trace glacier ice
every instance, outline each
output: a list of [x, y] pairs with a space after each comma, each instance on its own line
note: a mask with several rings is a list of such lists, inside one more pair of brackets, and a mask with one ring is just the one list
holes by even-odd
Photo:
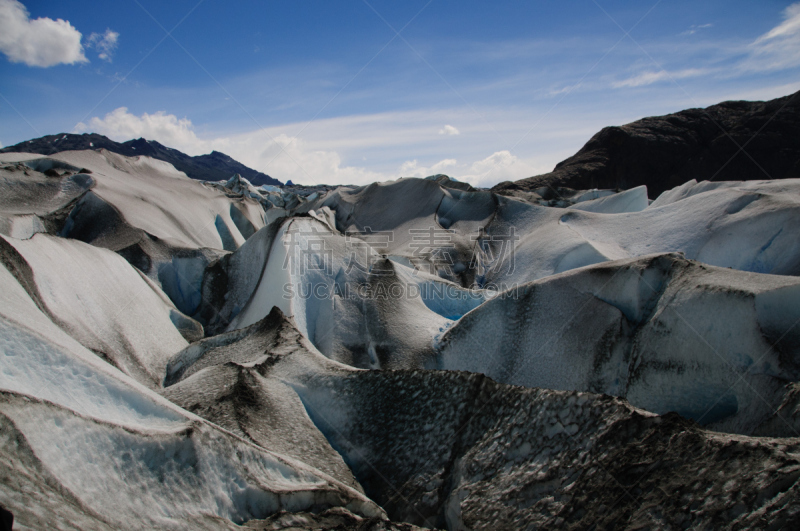
[[[687, 521], [698, 527], [729, 517], [731, 507], [742, 505], [736, 520], [745, 527], [759, 526], [756, 522], [786, 525], [797, 506], [796, 439], [784, 444], [708, 432], [673, 413], [661, 417], [632, 407], [626, 401], [606, 395], [508, 386], [477, 374], [458, 371], [362, 371], [336, 363], [319, 354], [277, 308], [267, 317], [248, 328], [210, 338], [189, 347], [175, 358], [164, 394], [205, 417], [269, 445], [292, 441], [287, 453], [304, 456], [345, 483], [351, 477], [396, 520], [451, 529], [517, 529], [533, 526], [562, 527], [566, 521], [579, 528], [617, 519], [622, 512], [637, 522], [661, 527]], [[659, 510], [678, 498], [697, 505], [692, 512]], [[640, 484], [644, 503], [623, 493]], [[730, 453], [737, 455], [736, 467], [724, 466]], [[608, 474], [620, 479], [609, 485]], [[620, 503], [619, 511], [605, 511]], [[224, 400], [213, 399], [225, 390]], [[284, 416], [294, 419], [289, 428]]]
[[0, 422], [3, 427], [0, 448], [5, 489], [0, 489], [0, 504], [12, 511], [23, 526], [61, 527], [69, 523], [88, 529], [135, 527], [178, 529], [188, 525], [220, 529], [220, 518], [235, 522], [263, 518], [279, 510], [307, 510], [316, 506], [342, 506], [366, 516], [381, 516], [381, 510], [355, 490], [306, 465], [260, 448], [175, 406], [100, 359], [53, 323], [5, 268], [0, 268], [4, 288], [0, 319]]
[[800, 286], [800, 278], [762, 275], [703, 265], [672, 253], [598, 264], [541, 279], [495, 297], [462, 318], [445, 332], [439, 343], [438, 368], [481, 372], [501, 382], [533, 387], [606, 393], [627, 398], [635, 406], [659, 413], [675, 411], [715, 429], [752, 434], [783, 399], [785, 383], [799, 378], [797, 352], [793, 346], [799, 335], [800, 307], [795, 296]]
[[221, 182], [195, 182], [162, 161], [98, 151], [42, 155], [0, 153], [0, 500], [28, 528], [258, 529], [265, 526], [372, 525], [377, 529], [415, 529], [415, 525], [461, 529], [610, 527], [621, 518], [634, 528], [777, 528], [790, 526], [798, 512], [800, 249], [797, 233], [800, 180], [686, 183], [650, 201], [644, 186], [625, 191], [544, 189], [499, 196], [440, 175], [360, 186], [255, 187], [240, 175]]

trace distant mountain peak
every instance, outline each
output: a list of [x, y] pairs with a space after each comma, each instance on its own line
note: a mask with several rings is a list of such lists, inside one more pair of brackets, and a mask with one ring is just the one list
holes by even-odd
[[506, 181], [493, 186], [492, 191], [513, 195], [517, 191], [555, 190], [561, 187], [576, 189], [600, 188], [611, 189], [628, 189], [645, 184], [652, 198], [691, 179], [725, 181], [800, 178], [800, 93], [796, 93], [768, 101], [726, 101], [703, 109], [693, 108], [666, 115], [648, 117], [620, 126], [605, 127], [597, 133], [574, 155], [558, 163], [552, 172], [512, 182]]
[[126, 156], [147, 156], [170, 163], [192, 179], [212, 181], [228, 180], [233, 174], [239, 174], [256, 186], [265, 185], [281, 186], [281, 182], [263, 173], [248, 167], [223, 153], [216, 151], [204, 155], [190, 156], [176, 149], [165, 146], [157, 141], [141, 137], [120, 143], [96, 133], [75, 134], [71, 133], [59, 133], [21, 142], [15, 145], [0, 149], [0, 152], [25, 152], [49, 155], [64, 151], [87, 150], [98, 150], [105, 149], [111, 152]]

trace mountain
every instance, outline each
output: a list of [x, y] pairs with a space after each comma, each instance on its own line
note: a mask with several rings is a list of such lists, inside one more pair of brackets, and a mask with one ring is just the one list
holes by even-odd
[[213, 151], [209, 154], [197, 156], [190, 156], [175, 149], [167, 147], [155, 141], [142, 138], [119, 143], [99, 134], [94, 133], [78, 134], [61, 133], [54, 135], [48, 135], [1, 149], [0, 152], [23, 152], [49, 155], [65, 151], [105, 149], [115, 153], [130, 157], [143, 155], [169, 162], [192, 179], [214, 181], [227, 180], [233, 175], [238, 173], [255, 185], [282, 185], [280, 181], [246, 166], [221, 152]]
[[552, 172], [512, 182], [506, 181], [493, 187], [494, 192], [532, 191], [545, 186], [549, 187], [625, 189], [646, 184], [651, 199], [691, 179], [720, 181], [781, 179], [800, 176], [800, 92], [791, 95], [765, 102], [728, 101], [703, 109], [695, 108], [663, 116], [649, 117], [621, 126], [606, 127], [596, 134], [573, 156], [559, 163]]

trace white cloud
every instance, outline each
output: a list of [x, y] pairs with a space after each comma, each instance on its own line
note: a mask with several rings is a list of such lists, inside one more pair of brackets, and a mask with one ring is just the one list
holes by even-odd
[[140, 116], [129, 113], [127, 107], [120, 107], [109, 113], [102, 119], [95, 117], [90, 120], [88, 124], [80, 123], [76, 125], [75, 132], [82, 132], [91, 131], [105, 135], [116, 141], [124, 141], [141, 137], [151, 140], [155, 140], [169, 147], [173, 147], [191, 155], [198, 155], [210, 151], [211, 143], [198, 138], [193, 130], [192, 122], [186, 118], [180, 119], [173, 115], [160, 111], [152, 114], [144, 113]]
[[436, 163], [430, 168], [437, 173], [443, 172], [446, 168], [453, 167], [457, 165], [457, 159], [444, 159]]
[[25, 6], [16, 0], [0, 0], [0, 51], [6, 55], [11, 62], [23, 63], [29, 66], [48, 67], [60, 64], [71, 64], [87, 62], [81, 43], [82, 34], [67, 21], [61, 19], [39, 18], [31, 20]]
[[711, 71], [707, 69], [686, 69], [678, 71], [670, 72], [665, 70], [644, 72], [620, 81], [612, 83], [612, 88], [636, 87], [650, 85], [661, 81], [682, 79], [704, 75]]
[[549, 167], [536, 167], [512, 154], [507, 149], [493, 153], [484, 159], [469, 163], [459, 165], [455, 159], [444, 159], [429, 167], [420, 166], [417, 160], [406, 161], [400, 166], [399, 175], [406, 177], [424, 177], [435, 174], [444, 173], [459, 180], [480, 188], [487, 188], [506, 180], [518, 180], [549, 171]]
[[460, 134], [460, 131], [455, 127], [451, 125], [445, 125], [444, 128], [439, 130], [438, 134], [441, 135], [446, 135], [451, 136]]
[[509, 180], [513, 181], [549, 171], [534, 167], [529, 163], [518, 158], [507, 150], [496, 152], [482, 160], [474, 162], [470, 165], [468, 173], [461, 175], [460, 180], [464, 180], [477, 187], [488, 187], [500, 182]]
[[291, 180], [295, 183], [312, 184], [365, 184], [377, 181], [387, 180], [391, 177], [366, 168], [343, 165], [340, 155], [336, 151], [318, 150], [312, 149], [304, 139], [283, 134], [274, 135], [271, 140], [265, 131], [256, 131], [252, 133], [224, 140], [228, 145], [226, 153], [238, 160], [283, 181]]
[[[307, 184], [354, 184], [359, 185], [405, 177], [423, 177], [439, 173], [444, 173], [479, 187], [488, 187], [501, 181], [519, 179], [549, 171], [557, 161], [570, 154], [547, 151], [535, 165], [506, 151], [482, 151], [494, 136], [488, 132], [482, 138], [475, 129], [476, 142], [460, 147], [462, 157], [433, 158], [442, 152], [429, 149], [437, 135], [429, 112], [351, 116], [321, 120], [304, 129], [307, 124], [289, 124], [222, 137], [207, 139], [198, 137], [191, 121], [162, 111], [138, 116], [121, 107], [105, 115], [77, 125], [74, 132], [98, 132], [120, 142], [141, 136], [192, 155], [198, 155], [215, 150], [223, 152], [246, 165], [284, 181]], [[569, 124], [565, 126], [580, 145], [600, 125], [591, 125], [588, 130], [575, 132]], [[548, 146], [547, 142], [563, 135], [557, 130], [546, 130], [534, 144]], [[418, 158], [404, 161], [397, 153], [416, 153]], [[530, 127], [528, 120], [521, 120], [517, 126], [522, 133]], [[379, 162], [362, 166], [365, 152], [369, 154], [368, 160]], [[356, 163], [345, 162], [344, 152]], [[481, 153], [482, 159], [469, 158], [475, 153]], [[420, 157], [433, 162], [419, 163]], [[298, 137], [299, 130], [305, 131], [303, 138]]]
[[110, 29], [106, 29], [105, 33], [92, 33], [87, 40], [87, 47], [94, 48], [98, 53], [99, 58], [108, 62], [112, 62], [113, 55], [118, 45], [119, 32], [115, 32]]
[[745, 70], [764, 71], [779, 70], [794, 67], [800, 65], [800, 2], [789, 5], [783, 12], [784, 21], [780, 24], [754, 41], [750, 47], [750, 57], [741, 65]]
[[88, 124], [80, 123], [74, 128], [77, 133], [90, 131], [105, 135], [116, 141], [124, 141], [141, 137], [158, 142], [191, 155], [199, 155], [215, 150], [221, 151], [249, 166], [274, 176], [283, 181], [290, 180], [297, 183], [367, 183], [376, 180], [386, 180], [387, 176], [363, 168], [343, 166], [338, 152], [311, 149], [303, 139], [280, 133], [270, 135], [267, 131], [255, 131], [245, 134], [208, 140], [199, 138], [194, 131], [192, 122], [187, 118], [181, 118], [163, 111], [137, 116], [129, 112], [127, 108], [120, 107], [100, 118], [94, 116]]
[[[729, 67], [690, 68], [679, 70], [656, 70], [640, 72], [630, 77], [610, 83], [613, 88], [628, 88], [646, 86], [661, 82], [710, 75], [715, 75], [719, 78], [726, 79], [762, 72], [771, 72], [800, 67], [800, 2], [796, 2], [785, 8], [782, 13], [783, 21], [747, 45], [724, 48], [718, 47], [722, 53], [717, 59], [731, 62]], [[692, 34], [700, 30], [708, 28], [713, 24], [694, 25], [682, 35]]]
[[448, 168], [453, 169], [457, 167], [457, 159], [444, 159], [436, 163], [429, 167], [420, 166], [417, 160], [415, 159], [403, 163], [399, 169], [398, 175], [402, 177], [425, 177], [442, 173], [446, 173]]
[[798, 34], [800, 31], [800, 3], [794, 3], [785, 8], [783, 15], [785, 20], [779, 25], [760, 37], [755, 42], [757, 43], [769, 40]]
[[681, 33], [680, 35], [691, 35], [696, 33], [700, 30], [709, 28], [713, 26], [713, 24], [709, 23], [705, 24], [699, 25], [693, 25], [687, 30]]

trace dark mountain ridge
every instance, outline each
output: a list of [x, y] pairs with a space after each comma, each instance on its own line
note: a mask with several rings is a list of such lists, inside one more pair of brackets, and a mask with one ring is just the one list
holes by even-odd
[[573, 156], [559, 163], [552, 172], [512, 182], [506, 181], [491, 189], [496, 192], [532, 191], [542, 187], [582, 189], [626, 189], [647, 184], [649, 197], [654, 199], [663, 192], [692, 179], [722, 181], [777, 179], [800, 177], [800, 92], [791, 95], [768, 101], [728, 101], [705, 108], [690, 109], [663, 116], [649, 117], [621, 126], [606, 127], [596, 134]]
[[225, 180], [238, 173], [255, 185], [281, 185], [282, 183], [268, 175], [248, 167], [221, 152], [213, 151], [208, 155], [190, 156], [180, 151], [165, 146], [156, 141], [140, 138], [119, 143], [99, 134], [94, 133], [78, 134], [60, 133], [26, 141], [1, 149], [0, 152], [25, 152], [51, 155], [62, 151], [107, 149], [109, 151], [126, 156], [135, 156], [144, 155], [170, 163], [192, 179], [214, 181]]

